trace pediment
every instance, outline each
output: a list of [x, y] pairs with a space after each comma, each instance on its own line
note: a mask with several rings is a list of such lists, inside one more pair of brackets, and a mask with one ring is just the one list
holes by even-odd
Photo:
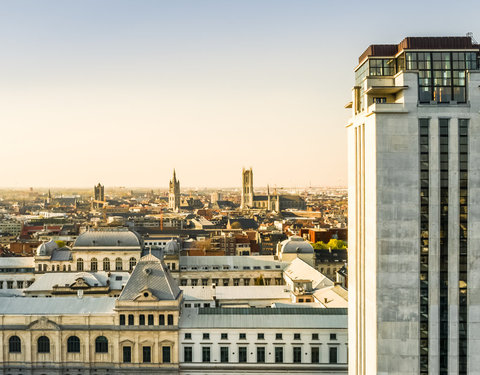
[[50, 320], [46, 317], [42, 317], [37, 320], [29, 324], [28, 328], [32, 330], [60, 330], [60, 327], [54, 322]]
[[150, 289], [146, 288], [145, 288], [132, 300], [140, 302], [145, 301], [157, 301], [159, 300], [153, 293]]

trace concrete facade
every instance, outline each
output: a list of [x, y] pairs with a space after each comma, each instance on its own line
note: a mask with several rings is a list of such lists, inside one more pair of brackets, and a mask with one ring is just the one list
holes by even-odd
[[[420, 103], [419, 71], [402, 69], [390, 75], [378, 76], [367, 74], [354, 90], [352, 106], [353, 115], [347, 126], [349, 154], [349, 324], [350, 374], [480, 374], [475, 364], [479, 357], [480, 311], [478, 292], [480, 277], [478, 272], [479, 252], [480, 203], [478, 194], [480, 175], [478, 171], [480, 152], [480, 73], [474, 70], [466, 71], [466, 102]], [[468, 350], [466, 370], [459, 362], [459, 199], [459, 120], [468, 120], [468, 284], [468, 338], [466, 344]], [[452, 53], [478, 52], [478, 46], [462, 47], [443, 41], [449, 38], [406, 38], [418, 40], [402, 42], [393, 53], [375, 53], [375, 46], [370, 47], [357, 69], [357, 73], [365, 62], [391, 55], [394, 61], [410, 51], [428, 51], [433, 54], [438, 49]], [[444, 176], [448, 181], [448, 265], [440, 261], [441, 221], [441, 186], [439, 126], [440, 119], [448, 119], [448, 176]], [[421, 231], [421, 189], [419, 119], [428, 119], [429, 168], [428, 173], [428, 227], [425, 237]], [[444, 329], [448, 355], [440, 355], [440, 307], [441, 269], [448, 267], [448, 322]], [[421, 317], [421, 272], [426, 272], [428, 311]], [[435, 39], [428, 48], [423, 48], [418, 39]], [[425, 251], [420, 249], [421, 238], [427, 239]], [[421, 319], [429, 321], [421, 328]], [[427, 270], [420, 270], [423, 261]], [[421, 345], [427, 346], [427, 350], [422, 352]]]

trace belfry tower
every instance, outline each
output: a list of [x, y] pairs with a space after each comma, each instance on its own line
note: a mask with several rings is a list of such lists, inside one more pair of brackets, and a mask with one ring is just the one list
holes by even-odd
[[174, 211], [178, 211], [180, 206], [180, 182], [177, 180], [176, 175], [175, 168], [173, 171], [173, 177], [169, 184], [169, 206], [168, 204], [169, 209], [173, 210]]
[[248, 169], [242, 168], [242, 182], [241, 205], [241, 209], [244, 209], [253, 207], [254, 194], [253, 189], [253, 172], [252, 168]]

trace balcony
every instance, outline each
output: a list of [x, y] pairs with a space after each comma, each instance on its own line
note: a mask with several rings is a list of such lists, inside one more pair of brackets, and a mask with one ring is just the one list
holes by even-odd
[[367, 115], [375, 113], [408, 113], [408, 111], [405, 107], [405, 103], [372, 103], [367, 109]]

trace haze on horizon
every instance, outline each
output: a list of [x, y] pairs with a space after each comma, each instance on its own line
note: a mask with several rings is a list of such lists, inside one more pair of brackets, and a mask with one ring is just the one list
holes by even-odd
[[407, 36], [463, 35], [471, 30], [480, 40], [475, 10], [480, 10], [478, 2], [468, 0], [455, 7], [445, 1], [404, 1], [390, 14], [377, 2], [332, 2], [308, 0], [221, 1], [217, 0], [154, 1], [108, 0], [100, 1], [20, 0], [0, 3], [0, 43], [1, 159], [2, 165], [0, 187], [88, 187], [100, 182], [106, 186], [166, 186], [175, 167], [182, 186], [216, 187], [241, 185], [241, 167], [254, 167], [254, 186], [345, 186], [347, 182], [347, 150], [345, 125], [350, 112], [342, 108], [351, 98], [353, 71], [359, 56], [370, 43], [397, 43]]

